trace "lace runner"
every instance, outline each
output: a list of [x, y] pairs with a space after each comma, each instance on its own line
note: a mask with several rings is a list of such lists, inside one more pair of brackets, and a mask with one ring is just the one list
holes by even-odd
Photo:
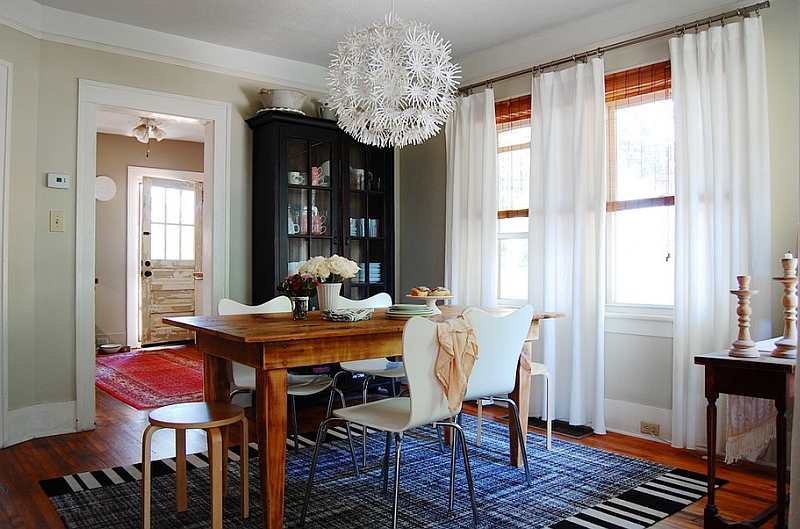
[[776, 438], [776, 421], [777, 411], [773, 400], [733, 395], [728, 396], [728, 413], [725, 463], [732, 463], [744, 457], [748, 454], [764, 447], [772, 440]]

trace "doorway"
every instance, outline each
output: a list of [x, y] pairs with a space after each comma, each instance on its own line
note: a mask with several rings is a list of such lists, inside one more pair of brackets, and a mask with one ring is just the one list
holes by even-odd
[[193, 339], [193, 334], [179, 328], [162, 324], [161, 317], [195, 315], [203, 304], [203, 243], [204, 177], [203, 173], [128, 166], [128, 174], [127, 259], [126, 318], [128, 343], [133, 347], [156, 345]]
[[76, 226], [81, 227], [76, 238], [76, 399], [78, 431], [93, 429], [95, 414], [94, 381], [95, 361], [94, 336], [95, 308], [94, 297], [95, 219], [95, 203], [94, 182], [96, 175], [97, 117], [98, 111], [113, 109], [134, 109], [138, 111], [189, 117], [205, 121], [204, 173], [206, 177], [205, 196], [207, 205], [203, 213], [203, 221], [208, 227], [209, 240], [203, 240], [208, 251], [204, 252], [203, 304], [197, 307], [197, 314], [211, 314], [213, 302], [227, 295], [229, 262], [229, 232], [227, 220], [227, 193], [229, 177], [229, 146], [231, 111], [231, 103], [200, 99], [101, 83], [82, 79], [79, 84], [79, 98], [76, 187]]

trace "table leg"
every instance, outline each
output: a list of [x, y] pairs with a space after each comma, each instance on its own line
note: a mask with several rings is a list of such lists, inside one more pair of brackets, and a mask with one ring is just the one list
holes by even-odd
[[[203, 351], [203, 362], [204, 400], [208, 402], [229, 402], [230, 396], [230, 383], [229, 381], [230, 361]], [[202, 344], [198, 344], [202, 349]]]
[[287, 375], [285, 370], [256, 370], [256, 424], [259, 453], [259, 463], [263, 519], [263, 528], [268, 529], [278, 529], [283, 527], [284, 488], [286, 456], [287, 410]]
[[707, 418], [706, 422], [707, 430], [707, 502], [704, 512], [704, 528], [712, 528], [715, 524], [715, 519], [718, 514], [718, 509], [715, 503], [715, 492], [716, 440], [717, 418], [716, 396], [709, 396], [707, 399]]
[[[530, 401], [530, 396], [531, 374], [519, 365], [517, 366], [517, 378], [514, 391], [510, 394], [510, 398], [517, 404], [519, 412], [522, 432], [517, 432], [516, 425], [514, 421], [509, 417], [509, 436], [511, 460], [511, 464], [517, 467], [521, 467], [524, 463], [523, 458], [527, 456], [519, 450], [519, 445], [518, 436], [522, 435], [523, 439], [527, 441], [527, 432]], [[521, 355], [525, 357], [530, 361], [532, 348], [531, 342], [527, 341], [524, 344]]]
[[777, 415], [776, 422], [777, 454], [776, 458], [777, 488], [777, 516], [775, 529], [787, 529], [786, 512], [786, 507], [787, 501], [786, 494], [787, 442], [787, 429], [786, 406], [784, 403], [779, 404], [776, 400]]

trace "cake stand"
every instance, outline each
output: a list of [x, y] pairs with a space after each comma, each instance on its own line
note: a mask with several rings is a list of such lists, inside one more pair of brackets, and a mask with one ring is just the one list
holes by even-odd
[[405, 296], [409, 299], [418, 300], [424, 301], [427, 306], [431, 309], [434, 314], [441, 314], [441, 310], [436, 306], [436, 301], [441, 300], [445, 300], [452, 299], [453, 296], [415, 296], [410, 294]]

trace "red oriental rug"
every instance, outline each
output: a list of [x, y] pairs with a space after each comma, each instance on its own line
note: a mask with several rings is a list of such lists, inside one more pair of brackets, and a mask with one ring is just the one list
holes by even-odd
[[130, 352], [101, 355], [96, 358], [96, 385], [116, 398], [140, 410], [159, 407], [165, 405], [184, 402], [195, 402], [203, 400], [203, 376], [201, 359], [174, 349], [167, 348], [151, 350], [144, 349]]

